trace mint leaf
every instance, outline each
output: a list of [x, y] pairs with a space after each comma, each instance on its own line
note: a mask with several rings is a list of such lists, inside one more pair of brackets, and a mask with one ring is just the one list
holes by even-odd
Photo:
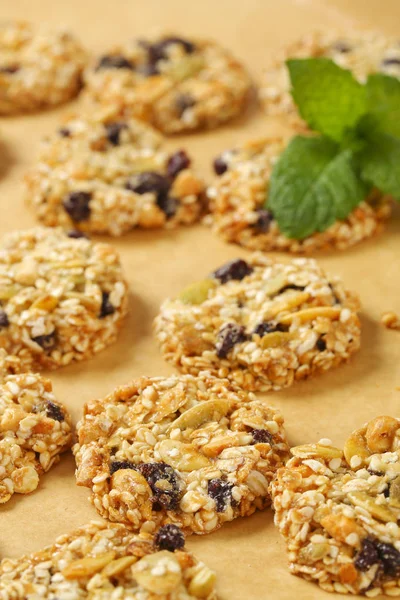
[[353, 155], [350, 149], [340, 150], [339, 145], [324, 137], [298, 137], [293, 138], [274, 167], [271, 178], [269, 196], [266, 203], [268, 209], [272, 211], [282, 233], [290, 238], [303, 239], [317, 231], [324, 231], [338, 219], [344, 219], [367, 195], [368, 187], [358, 176], [353, 163]]
[[368, 146], [357, 155], [358, 160], [361, 168], [361, 175], [364, 180], [371, 183], [382, 192], [393, 196], [396, 200], [400, 201], [400, 140], [386, 134], [374, 133], [370, 137]]
[[342, 142], [346, 130], [354, 127], [367, 110], [366, 89], [355, 79], [350, 71], [341, 68], [328, 58], [312, 58], [290, 60], [286, 63], [288, 68], [292, 85], [292, 95], [302, 117], [311, 128], [329, 137], [338, 142]]
[[368, 115], [362, 120], [361, 128], [363, 132], [367, 132], [371, 130], [389, 134], [400, 138], [400, 82], [398, 79], [382, 74], [369, 75], [366, 85]]

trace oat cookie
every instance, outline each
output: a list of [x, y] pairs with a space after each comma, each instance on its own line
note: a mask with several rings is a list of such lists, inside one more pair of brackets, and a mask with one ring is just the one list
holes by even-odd
[[359, 81], [364, 82], [369, 74], [380, 72], [395, 77], [400, 77], [400, 47], [397, 39], [390, 39], [380, 34], [369, 32], [350, 32], [342, 35], [336, 32], [322, 31], [307, 34], [281, 51], [271, 66], [265, 71], [260, 87], [260, 97], [267, 114], [285, 116], [286, 121], [295, 126], [303, 128], [305, 124], [297, 113], [296, 108], [290, 93], [290, 81], [285, 62], [288, 58], [308, 58], [325, 57], [332, 60], [341, 67], [351, 70], [353, 74]]
[[119, 521], [135, 529], [153, 530], [160, 525], [170, 524], [179, 525], [187, 533], [207, 534], [219, 528], [223, 523], [252, 513], [269, 505], [268, 486], [277, 468], [283, 464], [289, 453], [281, 415], [262, 401], [224, 380], [213, 378], [206, 373], [198, 378], [188, 376], [161, 378], [143, 377], [117, 389], [103, 400], [90, 402], [85, 406], [83, 419], [78, 425], [79, 441], [74, 448], [77, 464], [77, 484], [92, 488], [92, 501], [99, 513], [112, 521]]
[[173, 227], [179, 224], [190, 224], [198, 219], [203, 209], [204, 185], [191, 168], [191, 160], [185, 151], [181, 150], [169, 154], [159, 149], [162, 137], [147, 125], [134, 119], [121, 118], [113, 109], [104, 109], [89, 115], [72, 117], [64, 123], [57, 133], [43, 144], [38, 162], [25, 176], [27, 202], [32, 205], [39, 219], [49, 226], [61, 225], [66, 228], [75, 228], [83, 232], [105, 233], [118, 236], [137, 227], [148, 228]]
[[137, 39], [115, 47], [107, 54], [97, 59], [85, 72], [86, 101], [115, 106], [121, 110], [152, 124], [165, 133], [170, 134], [184, 131], [214, 127], [238, 115], [247, 103], [251, 82], [245, 69], [230, 53], [211, 40], [185, 39], [171, 35], [165, 35], [151, 40]]
[[73, 361], [87, 359], [114, 342], [127, 309], [127, 289], [118, 255], [111, 246], [101, 243], [94, 243], [84, 238], [70, 237], [60, 229], [36, 228], [9, 234], [0, 247], [0, 348], [19, 357], [24, 369], [54, 369], [68, 364]]
[[311, 581], [316, 581], [324, 590], [343, 593], [364, 594], [368, 597], [375, 597], [381, 593], [390, 596], [400, 596], [400, 536], [398, 523], [400, 519], [400, 420], [387, 416], [381, 416], [372, 420], [361, 428], [353, 432], [345, 444], [343, 452], [324, 439], [317, 443], [292, 448], [293, 458], [281, 469], [271, 487], [275, 511], [275, 522], [286, 541], [291, 571]]
[[155, 537], [145, 533], [134, 535], [125, 526], [92, 521], [87, 525], [71, 533], [60, 536], [53, 545], [18, 559], [4, 559], [0, 565], [0, 600], [20, 600], [45, 598], [49, 600], [76, 600], [80, 599], [101, 600], [194, 600], [198, 599], [216, 600], [215, 573], [184, 548], [184, 537], [177, 527], [169, 526], [161, 529]]
[[382, 231], [384, 223], [390, 216], [392, 208], [392, 202], [375, 191], [352, 211], [345, 220], [336, 222], [323, 232], [317, 232], [302, 240], [290, 239], [281, 233], [271, 211], [265, 208], [271, 175], [274, 165], [287, 144], [283, 138], [252, 140], [241, 148], [225, 152], [214, 160], [214, 167], [217, 177], [213, 185], [208, 188], [207, 193], [209, 198], [213, 229], [226, 241], [236, 243], [252, 250], [268, 251], [274, 250], [308, 254], [318, 250], [345, 249]]
[[[12, 375], [4, 375], [0, 384], [0, 504], [7, 502], [14, 493], [26, 494], [35, 490], [38, 486], [40, 476], [58, 462], [60, 453], [69, 448], [72, 442], [71, 421], [68, 412], [55, 398], [50, 381], [37, 374], [27, 373]], [[17, 370], [19, 366], [17, 357], [13, 357], [13, 370]], [[2, 350], [0, 361], [1, 366], [5, 364], [4, 355]]]
[[0, 29], [0, 114], [4, 115], [37, 110], [65, 102], [77, 94], [80, 87], [82, 71], [86, 62], [86, 54], [80, 44], [71, 33], [64, 31], [48, 31], [43, 28], [38, 28], [24, 21], [1, 22]]
[[155, 333], [165, 359], [171, 362], [183, 372], [196, 375], [204, 369], [219, 377], [225, 377], [248, 390], [266, 391], [290, 386], [296, 381], [327, 370], [347, 360], [360, 346], [360, 324], [357, 314], [359, 303], [356, 295], [346, 290], [338, 278], [328, 278], [315, 261], [301, 258], [287, 263], [282, 263], [255, 253], [247, 262], [240, 259], [229, 262], [218, 269], [207, 278], [188, 286], [177, 298], [165, 300], [155, 321]]

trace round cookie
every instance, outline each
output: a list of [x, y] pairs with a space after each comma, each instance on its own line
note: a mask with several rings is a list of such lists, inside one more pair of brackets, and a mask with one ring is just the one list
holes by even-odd
[[184, 537], [177, 527], [162, 528], [155, 537], [145, 533], [134, 535], [125, 526], [93, 521], [73, 532], [60, 536], [53, 545], [17, 559], [4, 559], [0, 565], [0, 598], [46, 598], [50, 600], [62, 599], [121, 600], [153, 600], [157, 598], [164, 600], [216, 600], [215, 573], [184, 548]]
[[3, 22], [0, 26], [0, 114], [5, 115], [32, 111], [60, 104], [67, 101], [78, 93], [80, 88], [82, 71], [86, 62], [86, 53], [72, 34], [64, 31], [47, 31], [22, 21]]
[[101, 243], [94, 243], [85, 238], [70, 237], [60, 229], [36, 228], [9, 234], [0, 247], [0, 346], [9, 353], [18, 356], [24, 369], [54, 369], [68, 364], [73, 361], [87, 359], [115, 341], [117, 334], [127, 310], [127, 287], [118, 255], [111, 246]]
[[97, 59], [84, 73], [86, 88], [84, 95], [87, 101], [115, 106], [122, 111], [148, 122], [167, 134], [214, 127], [238, 115], [246, 106], [252, 82], [243, 66], [227, 51], [214, 42], [206, 40], [189, 40], [170, 35], [165, 35], [151, 40], [137, 39], [115, 47], [107, 54]]
[[158, 525], [177, 524], [187, 533], [207, 534], [219, 528], [223, 523], [241, 516], [247, 516], [270, 504], [268, 487], [277, 468], [283, 465], [289, 453], [281, 415], [262, 401], [224, 380], [214, 378], [205, 373], [200, 378], [187, 376], [163, 378], [141, 378], [117, 389], [104, 399], [90, 402], [85, 406], [83, 419], [77, 425], [79, 440], [74, 449], [77, 465], [77, 483], [92, 489], [92, 502], [101, 515], [113, 521], [119, 521], [135, 529], [154, 530]]
[[374, 419], [351, 435], [344, 447], [344, 452], [332, 446], [330, 440], [322, 440], [316, 444], [309, 444], [292, 448], [293, 457], [284, 468], [279, 469], [277, 477], [271, 485], [275, 515], [275, 522], [286, 542], [291, 572], [319, 584], [325, 591], [342, 593], [362, 594], [372, 598], [381, 594], [400, 596], [400, 540], [398, 523], [400, 519], [400, 419], [383, 416]]
[[[35, 490], [39, 484], [39, 476], [46, 472], [59, 461], [59, 455], [70, 447], [72, 442], [71, 419], [65, 408], [55, 398], [50, 381], [38, 374], [22, 373], [15, 375], [3, 375], [0, 385], [0, 504], [7, 502], [14, 493], [26, 494]], [[16, 370], [20, 367], [17, 357], [11, 357], [13, 365], [12, 370]], [[5, 364], [3, 350], [0, 363]]]
[[384, 223], [390, 216], [392, 209], [392, 200], [374, 191], [349, 214], [345, 220], [338, 220], [323, 232], [317, 232], [302, 240], [290, 239], [281, 232], [272, 212], [265, 207], [271, 175], [274, 165], [286, 146], [284, 138], [254, 140], [239, 148], [224, 152], [214, 160], [214, 168], [217, 178], [207, 191], [212, 215], [213, 230], [226, 241], [239, 244], [252, 250], [267, 251], [273, 250], [307, 254], [320, 250], [338, 249], [343, 250], [382, 231]]
[[174, 227], [180, 224], [190, 224], [198, 219], [203, 209], [204, 202], [204, 184], [190, 169], [191, 160], [183, 149], [170, 154], [159, 149], [162, 137], [147, 125], [134, 119], [121, 118], [113, 109], [109, 109], [71, 118], [65, 122], [58, 132], [43, 144], [38, 162], [25, 176], [27, 200], [43, 223], [49, 226], [58, 225], [86, 232], [103, 233], [118, 236], [136, 227], [149, 228]]
[[229, 262], [212, 273], [208, 278], [190, 285], [177, 298], [165, 300], [154, 323], [155, 333], [165, 359], [184, 372], [195, 375], [205, 369], [215, 376], [227, 378], [245, 389], [256, 391], [277, 390], [291, 385], [296, 381], [324, 372], [347, 360], [360, 346], [360, 324], [357, 314], [359, 303], [356, 295], [346, 290], [338, 278], [328, 278], [314, 260], [297, 259], [283, 264], [256, 253], [247, 262], [240, 259]]
[[298, 114], [290, 92], [290, 81], [285, 62], [288, 58], [312, 58], [325, 57], [330, 59], [343, 68], [351, 70], [353, 74], [359, 81], [364, 82], [369, 74], [380, 72], [390, 76], [400, 78], [400, 49], [397, 38], [391, 39], [375, 32], [349, 32], [344, 35], [330, 31], [318, 31], [307, 34], [281, 51], [270, 66], [265, 72], [260, 87], [260, 97], [263, 105], [268, 115], [277, 116], [285, 116], [286, 121], [295, 126], [302, 128], [306, 126]]

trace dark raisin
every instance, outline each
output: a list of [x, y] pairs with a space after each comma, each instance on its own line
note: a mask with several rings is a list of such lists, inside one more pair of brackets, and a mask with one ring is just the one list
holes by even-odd
[[74, 222], [80, 222], [88, 220], [91, 212], [89, 204], [92, 196], [90, 192], [79, 191], [77, 192], [72, 192], [67, 195], [63, 201], [63, 206], [65, 210], [69, 215]]
[[168, 53], [167, 51], [168, 47], [174, 44], [178, 44], [182, 46], [185, 52], [189, 54], [195, 52], [195, 45], [191, 42], [187, 40], [177, 37], [167, 37], [157, 43], [148, 46], [147, 50], [149, 54], [149, 59], [151, 63], [155, 63], [160, 60], [168, 58]]
[[264, 429], [252, 429], [250, 433], [252, 434], [254, 443], [267, 443], [271, 445], [273, 444], [273, 435], [268, 431]]
[[216, 508], [217, 512], [224, 512], [228, 504], [234, 506], [238, 504], [233, 500], [232, 495], [232, 488], [234, 487], [233, 483], [230, 483], [222, 480], [222, 479], [215, 478], [208, 481], [208, 493], [210, 497], [214, 500], [216, 504]]
[[107, 138], [113, 145], [118, 146], [120, 142], [120, 137], [121, 131], [128, 128], [127, 124], [123, 122], [113, 122], [105, 125], [106, 132]]
[[171, 178], [175, 178], [179, 172], [189, 167], [190, 163], [190, 159], [184, 150], [180, 150], [170, 156], [167, 163], [167, 173]]
[[109, 315], [113, 314], [115, 312], [115, 308], [112, 304], [109, 299], [109, 293], [107, 292], [103, 292], [102, 295], [102, 300], [100, 312], [99, 317], [100, 319], [104, 318]]
[[9, 326], [9, 320], [7, 315], [5, 311], [4, 310], [0, 310], [0, 328], [4, 328]]
[[173, 197], [160, 195], [157, 199], [157, 204], [159, 208], [163, 211], [168, 219], [173, 217], [176, 213], [178, 209], [180, 204], [179, 200]]
[[382, 476], [385, 474], [382, 472], [376, 471], [371, 469], [367, 469], [367, 470], [371, 475]]
[[8, 65], [6, 66], [0, 66], [0, 72], [2, 73], [9, 74], [13, 74], [19, 71], [20, 67], [17, 65]]
[[88, 239], [88, 237], [84, 232], [77, 230], [71, 230], [67, 232], [67, 236], [70, 238], [75, 239], [81, 239], [83, 238]]
[[228, 323], [228, 324], [222, 327], [218, 334], [218, 340], [216, 344], [216, 352], [218, 357], [222, 359], [227, 357], [229, 353], [236, 344], [243, 342], [247, 340], [247, 336], [245, 333], [245, 328], [232, 323]]
[[384, 570], [384, 574], [390, 577], [400, 577], [400, 553], [393, 545], [386, 543], [380, 542], [376, 542], [375, 545], [380, 559], [383, 565]]
[[400, 57], [387, 57], [389, 58], [385, 58], [382, 62], [382, 66], [400, 65]]
[[178, 507], [180, 498], [179, 481], [179, 477], [176, 471], [165, 463], [162, 462], [158, 463], [144, 463], [138, 466], [139, 470], [150, 486], [154, 494], [153, 501], [153, 508], [156, 510], [173, 510]]
[[258, 216], [257, 220], [254, 224], [254, 227], [261, 233], [266, 233], [269, 231], [271, 223], [273, 220], [273, 215], [271, 211], [264, 209], [259, 209], [256, 211]]
[[62, 137], [70, 137], [71, 135], [71, 131], [67, 127], [63, 127], [58, 130], [59, 135]]
[[60, 406], [48, 400], [46, 408], [46, 413], [48, 417], [60, 422], [62, 422], [65, 420], [65, 416], [63, 411]]
[[154, 543], [155, 547], [159, 550], [166, 550], [172, 552], [184, 548], [185, 542], [185, 538], [183, 533], [181, 529], [177, 526], [173, 524], [167, 524], [159, 529], [157, 533], [154, 538]]
[[106, 55], [101, 57], [97, 65], [96, 70], [113, 68], [114, 69], [120, 69], [124, 68], [132, 70], [134, 69], [133, 63], [122, 55]]
[[231, 280], [241, 280], [245, 277], [249, 275], [253, 272], [253, 268], [249, 265], [242, 259], [237, 259], [229, 262], [219, 268], [212, 273], [213, 277], [219, 280], [222, 284], [224, 284]]
[[317, 341], [316, 343], [316, 347], [319, 351], [323, 352], [322, 351], [326, 350], [326, 343], [324, 339], [320, 337]]
[[374, 565], [380, 562], [379, 556], [375, 541], [370, 538], [365, 538], [362, 542], [361, 548], [360, 552], [356, 556], [354, 562], [354, 566], [360, 571], [364, 572], [371, 568]]
[[143, 194], [152, 192], [158, 195], [163, 195], [168, 193], [170, 186], [169, 180], [164, 176], [159, 173], [151, 171], [146, 171], [131, 177], [126, 184], [126, 188], [136, 193]]
[[343, 53], [347, 53], [351, 51], [351, 46], [346, 42], [342, 41], [338, 41], [334, 44], [333, 48], [337, 51]]
[[213, 163], [214, 172], [219, 176], [226, 172], [228, 168], [228, 166], [226, 162], [219, 156], [220, 157], [216, 157]]
[[51, 333], [50, 334], [37, 336], [32, 338], [32, 342], [33, 341], [43, 348], [44, 350], [49, 351], [51, 350], [55, 347], [56, 343], [56, 335], [55, 331]]
[[132, 469], [137, 470], [136, 466], [132, 463], [128, 461], [112, 461], [109, 467], [110, 475], [114, 474], [117, 471], [123, 469]]
[[278, 323], [268, 321], [264, 321], [257, 325], [253, 332], [261, 337], [269, 333], [278, 331], [285, 332], [289, 330], [289, 326]]
[[185, 110], [192, 107], [196, 104], [196, 100], [190, 94], [186, 93], [178, 94], [175, 100], [175, 105], [177, 112], [179, 116], [182, 116]]

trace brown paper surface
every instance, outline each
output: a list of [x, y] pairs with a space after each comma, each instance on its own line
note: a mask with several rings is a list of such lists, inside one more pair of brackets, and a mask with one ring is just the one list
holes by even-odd
[[[89, 49], [100, 51], [130, 36], [144, 36], [155, 28], [165, 28], [185, 36], [196, 35], [216, 38], [243, 60], [256, 78], [272, 50], [301, 34], [318, 27], [345, 27], [378, 28], [390, 34], [398, 34], [400, 7], [398, 0], [202, 0], [67, 0], [0, 0], [0, 17], [28, 19], [73, 29]], [[340, 445], [351, 430], [378, 414], [400, 415], [400, 332], [386, 330], [379, 322], [381, 311], [400, 310], [399, 290], [400, 220], [398, 211], [383, 235], [342, 253], [320, 255], [320, 263], [330, 272], [341, 276], [348, 286], [358, 291], [363, 303], [362, 319], [363, 331], [362, 348], [350, 364], [284, 391], [263, 396], [283, 411], [291, 444], [311, 442], [327, 436]], [[134, 232], [118, 240], [111, 240], [120, 252], [131, 288], [130, 312], [117, 343], [90, 361], [68, 367], [51, 374], [58, 397], [71, 411], [75, 421], [80, 417], [83, 403], [108, 393], [117, 385], [141, 375], [165, 375], [174, 371], [163, 360], [151, 335], [151, 324], [162, 300], [231, 258], [247, 255], [244, 249], [224, 244], [206, 228], [198, 226], [169, 232]], [[219, 595], [222, 600], [290, 599], [319, 600], [332, 597], [316, 586], [290, 575], [287, 569], [284, 545], [273, 525], [271, 510], [244, 519], [238, 519], [209, 536], [188, 538], [188, 547], [217, 571]], [[83, 524], [98, 515], [88, 501], [89, 490], [75, 486], [73, 457], [66, 453], [58, 465], [42, 478], [39, 490], [28, 496], [15, 495], [12, 500], [0, 508], [0, 557], [15, 557], [53, 542], [56, 536]], [[35, 225], [35, 219], [22, 201], [21, 179], [26, 169], [33, 161], [39, 138], [54, 130], [62, 113], [71, 109], [71, 104], [45, 113], [0, 119], [0, 233]], [[169, 148], [188, 147], [204, 177], [211, 177], [210, 159], [223, 150], [255, 136], [268, 134], [272, 126], [254, 106], [244, 117], [228, 126], [209, 132], [175, 138], [167, 142]]]

